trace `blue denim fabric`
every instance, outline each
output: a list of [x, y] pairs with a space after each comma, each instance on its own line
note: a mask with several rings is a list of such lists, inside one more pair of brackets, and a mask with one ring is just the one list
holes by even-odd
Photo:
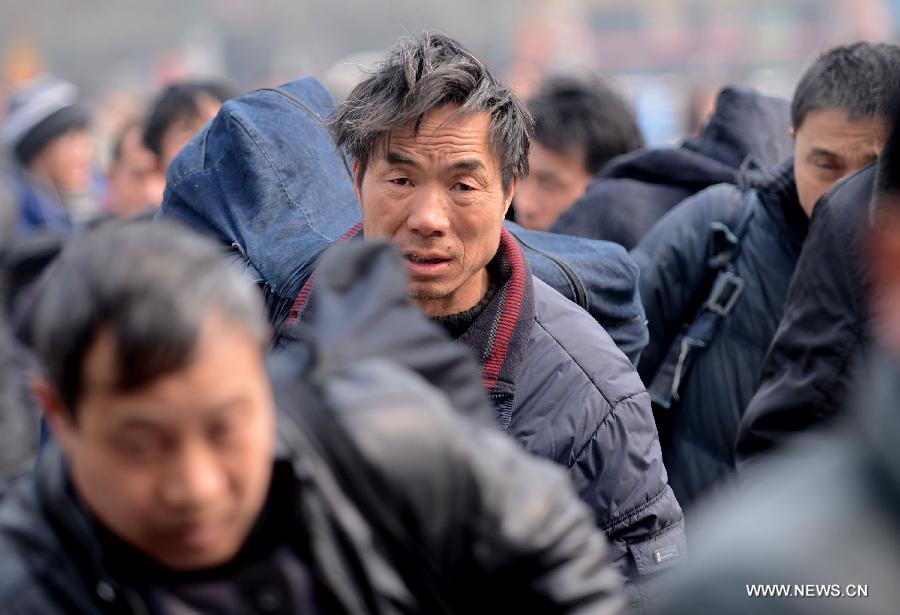
[[313, 267], [316, 256], [360, 219], [347, 158], [338, 152], [322, 122], [334, 111], [334, 103], [326, 89], [313, 78], [303, 78], [274, 89], [260, 89], [225, 103], [218, 115], [186, 146], [170, 166], [160, 215], [179, 220], [200, 232], [215, 237], [240, 253], [255, 277], [263, 283], [274, 323], [280, 323]]

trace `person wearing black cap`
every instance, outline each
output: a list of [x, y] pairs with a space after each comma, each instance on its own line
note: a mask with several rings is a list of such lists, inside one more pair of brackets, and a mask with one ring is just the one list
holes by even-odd
[[73, 204], [90, 192], [94, 143], [89, 127], [89, 112], [80, 102], [77, 88], [69, 82], [50, 76], [44, 76], [36, 79], [10, 99], [2, 134], [2, 140], [10, 155], [9, 183], [13, 191], [18, 210], [18, 231], [24, 235], [39, 231], [66, 232], [72, 225]]

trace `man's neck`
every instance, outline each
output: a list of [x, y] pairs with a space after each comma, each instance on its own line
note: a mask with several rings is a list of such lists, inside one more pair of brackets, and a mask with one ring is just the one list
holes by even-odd
[[445, 329], [454, 340], [467, 331], [471, 325], [475, 322], [493, 298], [496, 292], [496, 286], [491, 277], [490, 282], [487, 290], [482, 298], [477, 304], [470, 308], [458, 313], [441, 316], [432, 317], [433, 321]]

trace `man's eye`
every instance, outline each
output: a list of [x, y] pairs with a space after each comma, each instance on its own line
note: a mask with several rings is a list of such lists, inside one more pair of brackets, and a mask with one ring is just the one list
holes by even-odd
[[839, 169], [839, 165], [835, 162], [831, 160], [823, 159], [818, 159], [813, 162], [814, 166], [821, 169], [834, 171]]
[[401, 178], [396, 178], [389, 180], [396, 185], [401, 186], [405, 186], [409, 185], [409, 179], [404, 177], [399, 177]]
[[156, 455], [162, 448], [162, 444], [158, 441], [152, 438], [150, 439], [143, 438], [139, 439], [131, 439], [119, 442], [118, 449], [128, 458], [137, 460], [150, 458]]
[[452, 187], [457, 190], [464, 192], [474, 190], [474, 188], [470, 185], [462, 182], [458, 182]]
[[231, 423], [221, 422], [213, 425], [209, 430], [209, 436], [214, 442], [223, 443], [232, 440], [237, 433], [237, 431]]

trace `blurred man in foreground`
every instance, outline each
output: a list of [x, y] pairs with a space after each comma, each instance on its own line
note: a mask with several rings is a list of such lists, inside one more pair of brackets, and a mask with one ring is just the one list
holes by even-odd
[[[407, 303], [400, 259], [388, 246], [355, 243], [321, 264], [311, 336], [322, 343], [300, 347], [274, 367], [274, 393], [266, 374], [262, 352], [270, 336], [257, 290], [226, 262], [217, 246], [176, 226], [136, 222], [126, 226], [111, 224], [71, 244], [48, 279], [35, 322], [37, 344], [46, 373], [34, 383], [55, 437], [42, 451], [34, 472], [13, 485], [0, 506], [0, 598], [5, 612], [46, 614], [79, 612], [222, 613], [423, 613], [535, 608], [542, 612], [616, 612], [622, 603], [618, 576], [607, 563], [607, 546], [591, 515], [558, 469], [523, 452], [511, 441], [478, 419], [489, 413], [474, 364]], [[447, 397], [392, 359], [385, 343], [415, 331], [418, 351], [447, 360], [439, 374], [465, 374], [457, 381], [475, 392], [468, 407], [452, 408]], [[357, 296], [376, 283], [385, 302], [378, 319], [343, 344], [334, 341], [359, 312]], [[360, 358], [368, 339], [375, 350], [368, 360]]]

